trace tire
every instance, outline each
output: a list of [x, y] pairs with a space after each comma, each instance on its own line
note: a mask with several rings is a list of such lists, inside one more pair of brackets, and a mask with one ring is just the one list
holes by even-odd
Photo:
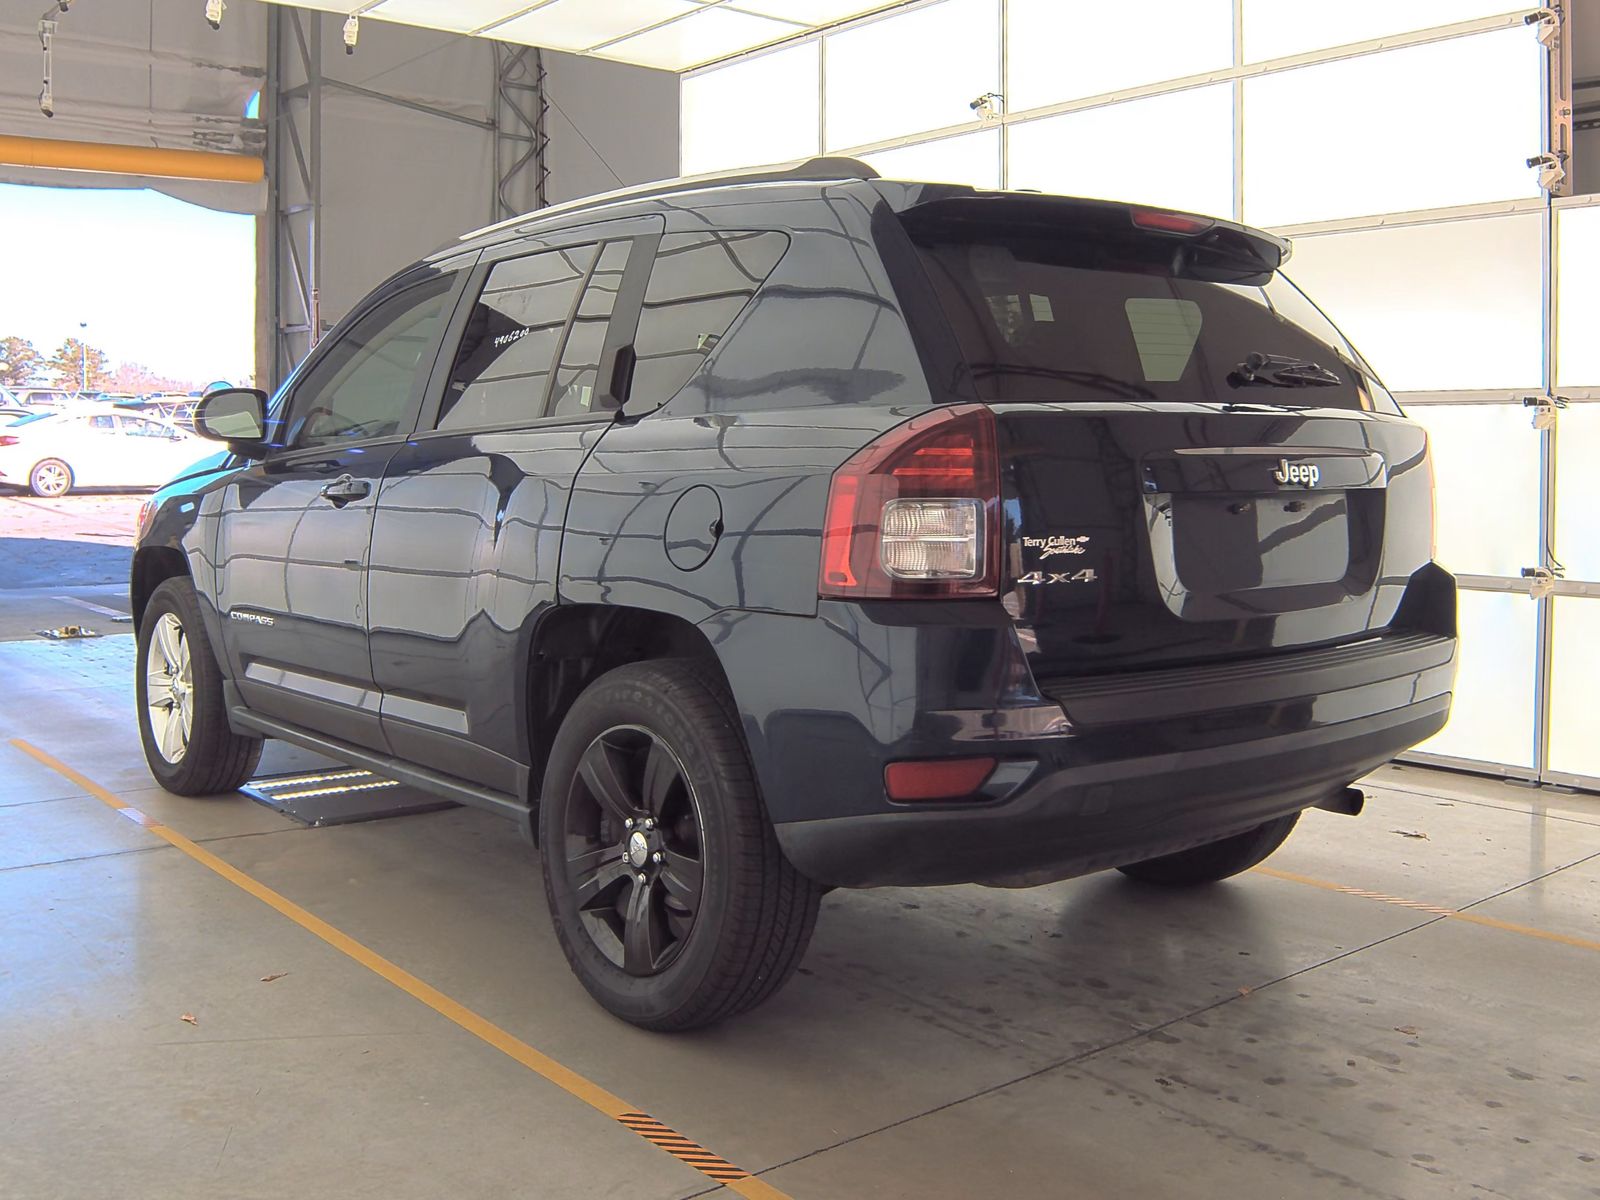
[[1124, 874], [1141, 882], [1170, 887], [1188, 887], [1217, 882], [1243, 872], [1259, 864], [1280, 847], [1294, 828], [1300, 816], [1299, 811], [1271, 820], [1241, 834], [1172, 854], [1124, 865], [1118, 868]]
[[263, 740], [236, 735], [228, 724], [220, 670], [204, 627], [196, 591], [188, 578], [172, 578], [158, 586], [147, 603], [137, 639], [136, 691], [138, 724], [147, 764], [156, 781], [167, 791], [184, 796], [209, 795], [234, 791], [252, 776], [262, 754]]
[[630, 663], [594, 681], [573, 704], [554, 740], [538, 809], [544, 888], [558, 940], [573, 971], [595, 1000], [620, 1019], [657, 1032], [705, 1027], [753, 1008], [777, 992], [797, 968], [812, 935], [822, 892], [783, 858], [760, 797], [731, 700], [715, 676], [689, 659]]
[[66, 495], [70, 491], [74, 481], [74, 476], [70, 467], [60, 459], [44, 459], [33, 466], [29, 475], [29, 489], [34, 496], [44, 498], [54, 498]]

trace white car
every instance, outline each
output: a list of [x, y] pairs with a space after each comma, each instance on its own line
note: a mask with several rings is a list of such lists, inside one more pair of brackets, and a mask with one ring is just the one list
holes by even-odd
[[194, 462], [215, 452], [215, 447], [172, 422], [147, 416], [110, 412], [45, 413], [0, 428], [0, 483], [27, 488], [40, 497], [61, 497], [74, 487], [151, 488], [160, 486]]

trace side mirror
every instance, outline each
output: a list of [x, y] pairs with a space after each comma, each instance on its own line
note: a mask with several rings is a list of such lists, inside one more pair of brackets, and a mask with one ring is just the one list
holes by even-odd
[[201, 436], [228, 443], [233, 452], [249, 457], [261, 457], [266, 433], [266, 408], [268, 397], [262, 390], [247, 388], [229, 388], [216, 390], [204, 397], [196, 408], [193, 417], [195, 432]]

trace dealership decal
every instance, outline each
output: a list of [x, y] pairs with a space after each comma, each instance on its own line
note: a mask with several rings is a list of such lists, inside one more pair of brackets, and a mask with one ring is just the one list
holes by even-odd
[[1086, 553], [1089, 536], [1050, 535], [1046, 537], [1023, 537], [1022, 542], [1025, 548], [1038, 549], [1043, 560], [1059, 555], [1080, 555]]
[[493, 340], [493, 345], [498, 348], [508, 345], [526, 336], [531, 330], [527, 327], [523, 327], [497, 336]]

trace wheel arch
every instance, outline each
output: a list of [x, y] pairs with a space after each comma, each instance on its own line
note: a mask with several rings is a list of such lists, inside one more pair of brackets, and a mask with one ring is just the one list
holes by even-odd
[[144, 546], [135, 552], [130, 573], [130, 601], [135, 631], [142, 626], [144, 612], [151, 596], [162, 583], [171, 578], [190, 576], [188, 564], [182, 552], [172, 546]]
[[690, 658], [705, 665], [725, 689], [729, 684], [716, 653], [704, 631], [682, 617], [657, 610], [615, 605], [573, 604], [556, 606], [534, 626], [527, 661], [525, 691], [528, 719], [530, 791], [536, 804], [552, 743], [568, 709], [587, 686], [606, 672], [627, 664], [665, 658]]

